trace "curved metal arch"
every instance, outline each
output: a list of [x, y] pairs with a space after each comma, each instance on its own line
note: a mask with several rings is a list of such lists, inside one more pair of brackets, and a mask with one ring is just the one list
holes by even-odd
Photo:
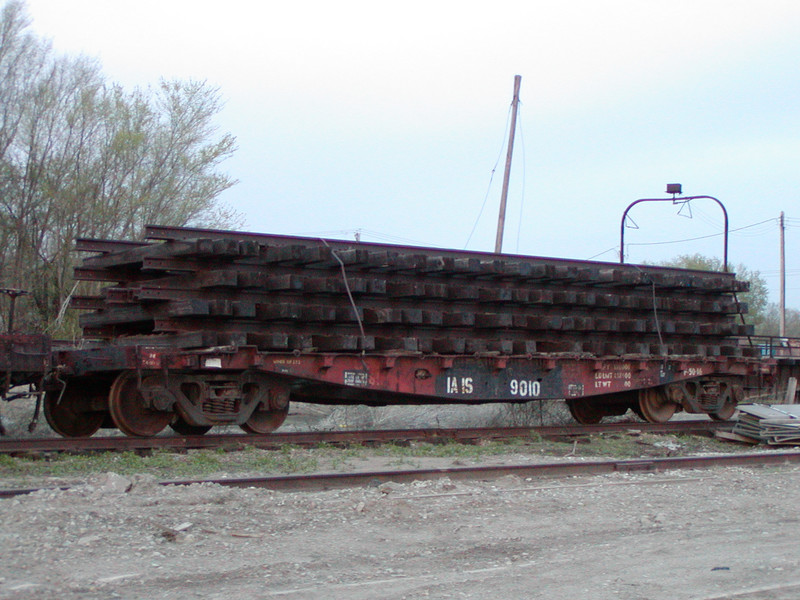
[[642, 198], [630, 203], [623, 213], [620, 228], [620, 264], [624, 264], [624, 240], [625, 220], [630, 210], [636, 205], [643, 202], [671, 202], [674, 204], [685, 203], [698, 199], [709, 199], [715, 201], [722, 210], [724, 219], [724, 238], [723, 261], [723, 271], [728, 272], [728, 236], [729, 228], [727, 211], [721, 201], [714, 197], [706, 195], [700, 195], [696, 196], [691, 196], [678, 199], [674, 198]]

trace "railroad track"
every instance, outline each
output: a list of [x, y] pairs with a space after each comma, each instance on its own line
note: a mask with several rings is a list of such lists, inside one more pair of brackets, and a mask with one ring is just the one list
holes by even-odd
[[[511, 475], [524, 479], [568, 477], [582, 475], [599, 475], [612, 473], [659, 472], [674, 470], [740, 466], [753, 467], [794, 464], [800, 463], [800, 451], [772, 452], [684, 457], [586, 461], [568, 461], [564, 462], [423, 469], [314, 474], [258, 477], [161, 481], [160, 486], [183, 486], [205, 483], [212, 483], [227, 487], [268, 489], [278, 491], [313, 491], [369, 485], [378, 485], [388, 482], [405, 483], [420, 480], [429, 480], [447, 477], [453, 480], [489, 480]], [[46, 488], [27, 488], [29, 489], [0, 490], [0, 498], [8, 498], [27, 494]]]
[[701, 421], [697, 420], [660, 423], [628, 422], [588, 425], [488, 428], [448, 428], [393, 430], [376, 430], [274, 433], [265, 435], [225, 434], [194, 436], [167, 435], [148, 438], [120, 437], [52, 438], [32, 438], [0, 439], [0, 454], [12, 454], [55, 452], [138, 451], [160, 449], [172, 449], [176, 450], [249, 447], [270, 448], [284, 445], [311, 446], [323, 443], [336, 444], [366, 444], [419, 441], [459, 441], [468, 443], [484, 440], [495, 440], [536, 437], [559, 438], [623, 432], [634, 430], [651, 433], [669, 433], [713, 435], [714, 431], [729, 431], [734, 423], [727, 421]]

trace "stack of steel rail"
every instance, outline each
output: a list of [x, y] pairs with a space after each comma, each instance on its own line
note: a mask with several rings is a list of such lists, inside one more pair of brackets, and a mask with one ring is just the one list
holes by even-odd
[[800, 405], [794, 404], [775, 405], [747, 404], [739, 406], [739, 415], [731, 433], [742, 437], [744, 441], [761, 442], [773, 445], [800, 445]]
[[79, 239], [75, 249], [91, 253], [74, 272], [78, 280], [112, 282], [97, 295], [75, 297], [71, 306], [92, 311], [81, 316], [85, 337], [122, 343], [159, 344], [182, 348], [228, 345], [249, 345], [265, 351], [367, 352], [462, 354], [486, 353], [515, 354], [563, 353], [598, 356], [682, 355], [708, 357], [740, 356], [750, 349], [738, 345], [732, 337], [751, 333], [738, 319], [744, 309], [735, 296], [748, 286], [728, 273], [469, 252], [198, 229], [149, 226], [145, 242]]

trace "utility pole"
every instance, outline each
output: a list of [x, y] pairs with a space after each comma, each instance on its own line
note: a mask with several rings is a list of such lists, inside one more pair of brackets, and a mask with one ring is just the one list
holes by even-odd
[[786, 317], [785, 294], [785, 229], [784, 212], [781, 211], [779, 220], [780, 238], [780, 316], [779, 333], [780, 337], [786, 337]]
[[501, 198], [498, 222], [497, 234], [495, 248], [495, 253], [500, 254], [502, 249], [506, 208], [514, 141], [516, 126], [516, 121], [519, 98], [519, 94], [521, 79], [521, 75], [516, 75], [514, 81], [514, 91], [512, 103], [512, 113], [511, 117], [509, 138]]

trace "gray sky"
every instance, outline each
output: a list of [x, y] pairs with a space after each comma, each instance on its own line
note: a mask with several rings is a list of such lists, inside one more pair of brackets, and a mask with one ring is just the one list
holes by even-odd
[[[682, 182], [685, 195], [714, 195], [727, 207], [730, 221], [729, 261], [760, 270], [770, 286], [770, 300], [778, 302], [779, 213], [786, 211], [787, 303], [800, 309], [800, 3], [795, 0], [547, 1], [306, 2], [171, 0], [27, 0], [35, 31], [51, 40], [56, 51], [99, 57], [109, 78], [129, 86], [156, 84], [160, 78], [202, 79], [219, 87], [227, 103], [218, 124], [238, 137], [239, 151], [223, 168], [240, 181], [223, 198], [244, 215], [248, 231], [350, 238], [359, 230], [363, 239], [489, 251], [493, 249], [505, 151], [504, 141], [515, 73], [522, 76], [520, 111], [503, 251], [547, 256], [618, 261], [621, 213], [636, 198], [665, 197], [665, 183]], [[629, 262], [658, 261], [689, 252], [722, 257], [722, 212], [713, 201], [693, 201], [689, 220], [668, 203], [639, 205], [630, 212], [639, 229], [626, 229], [625, 242]]]

